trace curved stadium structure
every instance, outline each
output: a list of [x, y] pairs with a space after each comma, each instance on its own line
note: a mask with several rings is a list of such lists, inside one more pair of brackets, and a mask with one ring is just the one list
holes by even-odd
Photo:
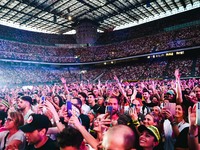
[[76, 34], [70, 35], [56, 34], [42, 33], [22, 30], [1, 25], [0, 30], [1, 34], [0, 39], [1, 81], [2, 85], [9, 84], [31, 84], [40, 83], [59, 82], [60, 77], [65, 76], [69, 82], [84, 80], [89, 80], [94, 81], [100, 79], [105, 81], [108, 80], [112, 80], [114, 74], [126, 81], [134, 81], [153, 78], [160, 79], [173, 77], [174, 68], [180, 68], [183, 77], [199, 77], [199, 56], [198, 52], [200, 45], [200, 17], [198, 14], [200, 7], [192, 10], [154, 21], [128, 28], [115, 31], [111, 31], [105, 30], [104, 33], [97, 33], [97, 38], [96, 42], [92, 44], [88, 43], [83, 44], [77, 43]]

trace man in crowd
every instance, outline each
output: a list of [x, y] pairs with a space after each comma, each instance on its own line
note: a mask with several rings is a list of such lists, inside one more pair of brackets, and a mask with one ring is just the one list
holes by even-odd
[[147, 89], [143, 89], [143, 95], [144, 101], [142, 101], [143, 105], [142, 109], [142, 113], [145, 115], [148, 113], [150, 113], [154, 105], [155, 106], [154, 102], [153, 104], [152, 101], [150, 99], [150, 94], [148, 90]]
[[29, 116], [29, 115], [34, 113], [32, 110], [31, 106], [32, 102], [32, 98], [29, 96], [24, 96], [20, 97], [17, 103], [19, 111], [21, 112], [24, 118], [25, 123], [26, 122]]
[[109, 98], [108, 98], [107, 102], [107, 106], [112, 106], [112, 110], [111, 117], [110, 116], [111, 120], [117, 120], [119, 117], [119, 101], [117, 97], [111, 97]]
[[80, 120], [82, 124], [86, 129], [87, 130], [88, 130], [90, 125], [90, 121], [89, 117], [81, 112], [82, 102], [80, 98], [73, 98], [72, 100], [71, 98], [71, 103], [77, 108], [78, 108], [80, 112], [79, 119], [82, 119]]
[[59, 149], [56, 145], [54, 141], [47, 137], [46, 133], [47, 133], [49, 126], [50, 128], [51, 123], [47, 116], [39, 114], [31, 114], [27, 120], [26, 124], [20, 127], [21, 130], [25, 133], [26, 139], [28, 143], [26, 150], [59, 150]]
[[95, 97], [93, 93], [89, 93], [88, 96], [88, 101], [90, 108], [91, 106], [91, 111], [92, 109], [94, 113], [95, 112], [97, 114], [104, 114], [105, 113], [103, 107], [102, 107], [97, 104], [96, 105], [95, 98]]
[[69, 126], [65, 128], [64, 128], [62, 132], [60, 132], [57, 136], [57, 141], [60, 148], [60, 150], [80, 150], [81, 145], [83, 141], [83, 137], [81, 133], [76, 129], [70, 126]]
[[145, 114], [141, 113], [141, 106], [142, 108], [140, 101], [137, 99], [136, 99], [132, 102], [133, 106], [133, 107], [136, 111], [138, 116], [138, 120], [139, 122], [143, 121], [145, 116], [143, 115]]

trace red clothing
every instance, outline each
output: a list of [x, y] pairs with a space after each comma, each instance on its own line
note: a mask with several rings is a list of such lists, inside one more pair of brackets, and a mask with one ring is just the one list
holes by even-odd
[[0, 132], [8, 130], [4, 127], [0, 127]]

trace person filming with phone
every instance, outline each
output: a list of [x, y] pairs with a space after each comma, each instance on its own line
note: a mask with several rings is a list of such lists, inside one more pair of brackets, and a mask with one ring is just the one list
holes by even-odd
[[[172, 129], [172, 135], [175, 139], [174, 149], [179, 150], [181, 150], [188, 149], [188, 145], [187, 138], [189, 127], [189, 123], [185, 121], [187, 120], [185, 119], [187, 115], [186, 114], [186, 110], [184, 106], [182, 105], [176, 105], [175, 110], [175, 114], [173, 115], [171, 111], [168, 109], [163, 109], [162, 112], [169, 121], [170, 121]], [[164, 130], [166, 129], [165, 127]], [[166, 132], [165, 130], [164, 132]], [[168, 127], [169, 129], [169, 126]]]
[[112, 111], [110, 115], [111, 115], [110, 118], [112, 120], [117, 121], [117, 120], [119, 117], [119, 101], [117, 97], [111, 97], [109, 98], [108, 98], [107, 102], [107, 106], [112, 106]]

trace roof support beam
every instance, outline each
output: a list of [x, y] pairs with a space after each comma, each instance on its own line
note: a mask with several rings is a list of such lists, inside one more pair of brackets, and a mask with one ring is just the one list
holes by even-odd
[[153, 14], [143, 5], [143, 7], [142, 5], [143, 9], [147, 10], [145, 11], [149, 13], [148, 14], [152, 15], [153, 16], [155, 15]]
[[150, 3], [150, 6], [156, 14], [161, 14], [153, 7]]
[[171, 0], [174, 6], [178, 9], [179, 9], [175, 1], [176, 0]]
[[[40, 20], [45, 21], [47, 22], [56, 24], [60, 26], [71, 28], [71, 27], [66, 26], [62, 24], [56, 23], [55, 22], [43, 19], [44, 18], [34, 17]], [[26, 15], [30, 17], [33, 17], [33, 15], [24, 13], [24, 12], [19, 11], [15, 9], [12, 10], [18, 13]], [[2, 7], [6, 9], [11, 9], [6, 6], [0, 5], [0, 7]]]
[[171, 8], [165, 0], [163, 0], [163, 3], [166, 5], [168, 9], [172, 11], [172, 9]]
[[166, 13], [166, 12], [160, 5], [156, 0], [155, 3], [159, 8], [160, 10]]
[[[24, 24], [27, 23], [28, 21], [31, 20], [32, 18], [36, 18], [40, 13], [42, 13], [43, 11], [47, 11], [48, 8], [50, 8], [52, 6], [52, 4], [45, 7], [43, 7], [43, 4], [45, 4], [46, 3], [46, 1], [43, 2], [43, 3], [40, 4], [39, 6], [37, 6], [36, 8], [40, 9], [40, 11], [37, 13], [33, 15], [30, 17], [27, 20], [23, 21], [21, 24]], [[22, 1], [25, 1], [25, 0]], [[25, 2], [24, 3], [25, 3]], [[34, 7], [35, 7], [35, 6]]]
[[3, 18], [7, 15], [14, 9], [21, 4], [19, 3], [17, 4], [6, 13], [0, 18]]
[[190, 2], [193, 6], [193, 0], [190, 0]]
[[[10, 20], [16, 17], [17, 16], [17, 12], [16, 14], [9, 18], [9, 20]], [[26, 8], [25, 6], [21, 11], [24, 11], [28, 6], [28, 4]], [[32, 3], [34, 2], [33, 0]]]
[[[33, 3], [29, 3], [29, 5], [27, 5], [27, 8], [28, 6], [32, 6], [33, 7], [32, 5], [34, 5], [35, 10], [37, 6], [40, 6], [41, 4], [38, 4], [37, 2], [34, 1]], [[29, 12], [25, 13], [25, 15], [18, 19], [18, 20], [15, 21], [17, 22], [26, 16], [26, 14], [30, 14], [33, 10], [30, 10]], [[23, 22], [22, 22], [23, 25]], [[37, 4], [38, 4], [38, 5]]]
[[[118, 6], [117, 6], [113, 3], [112, 5], [118, 9], [119, 11], [114, 10], [115, 12], [114, 13], [116, 13], [115, 17], [119, 18], [120, 19], [117, 15], [121, 13], [123, 13]], [[127, 21], [123, 21], [127, 23], [128, 23], [128, 20], [130, 21], [130, 19], [126, 17], [126, 19], [128, 19]], [[111, 15], [112, 16], [113, 13]]]
[[180, 0], [181, 3], [184, 8], [186, 8], [186, 4], [185, 4], [184, 0]]
[[137, 2], [136, 5], [137, 7], [136, 8], [140, 13], [146, 17], [149, 17], [139, 9], [137, 8], [142, 7], [145, 9], [147, 8], [144, 8], [144, 5], [146, 5], [146, 1], [142, 3], [141, 4], [138, 0], [134, 0]]
[[[143, 19], [143, 18], [132, 10], [130, 11], [132, 12], [136, 15], [141, 19]], [[134, 6], [134, 5], [128, 1], [127, 1], [133, 8]]]
[[[104, 6], [108, 5], [114, 2], [116, 0], [109, 0], [111, 1], [106, 1], [105, 5], [99, 6], [93, 9], [91, 9], [88, 11], [76, 16], [75, 18], [74, 16], [74, 20], [76, 20], [81, 17], [88, 13], [90, 13], [94, 11], [96, 11]], [[64, 23], [68, 23], [66, 22], [68, 21], [64, 22]]]
[[92, 9], [95, 9], [95, 7], [94, 7], [88, 3], [83, 0], [76, 0], [83, 4], [87, 6]]
[[[3, 5], [6, 6], [12, 2], [12, 0], [8, 1], [8, 2]], [[1, 7], [0, 10], [1, 11], [3, 7]]]
[[[119, 11], [124, 13], [129, 17], [136, 21], [138, 21], [138, 19], [137, 19], [128, 13], [127, 12], [126, 10], [127, 8], [124, 4], [119, 1], [117, 1], [121, 4], [119, 5], [124, 7], [122, 8], [121, 8], [113, 3], [112, 5], [116, 7], [118, 10], [119, 8]], [[129, 19], [128, 17], [127, 19]], [[132, 21], [132, 20], [131, 19], [131, 21]]]
[[78, 18], [85, 15], [86, 14], [91, 12], [96, 11], [101, 8], [108, 5], [113, 3], [114, 2], [116, 1], [114, 0], [108, 0], [110, 1], [106, 1], [106, 3], [104, 5], [96, 7], [97, 8], [91, 9], [89, 11], [82, 14], [76, 17], [77, 18]]

